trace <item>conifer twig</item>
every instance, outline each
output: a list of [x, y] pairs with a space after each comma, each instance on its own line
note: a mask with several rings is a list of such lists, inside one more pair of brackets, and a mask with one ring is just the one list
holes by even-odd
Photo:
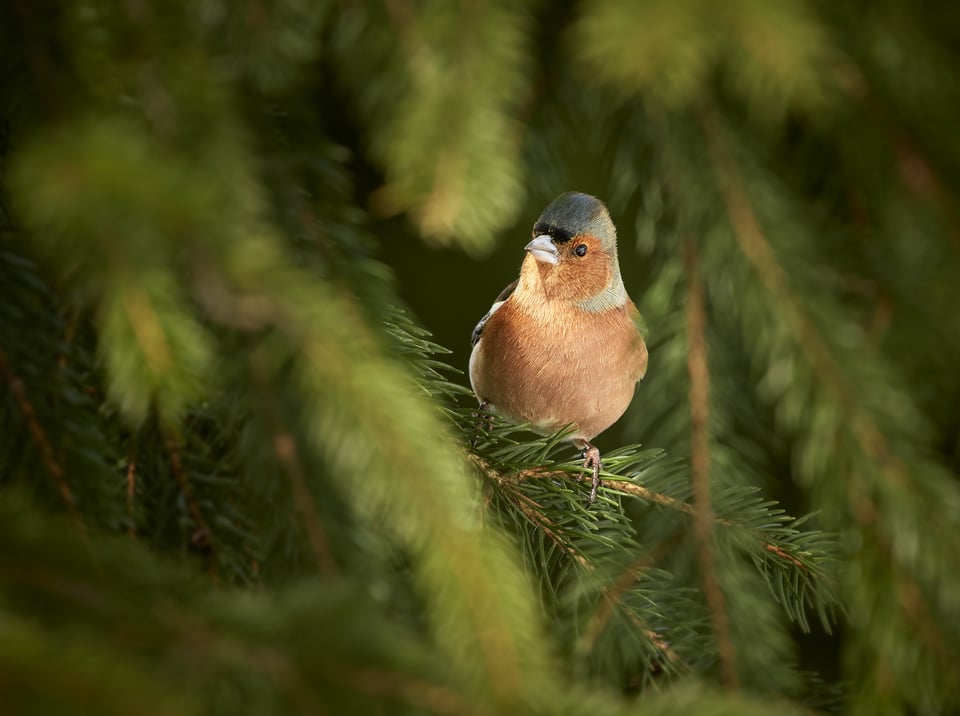
[[62, 500], [82, 533], [86, 533], [86, 526], [77, 504], [76, 498], [70, 486], [63, 469], [55, 455], [53, 447], [46, 432], [40, 422], [32, 403], [27, 395], [23, 382], [14, 372], [4, 351], [0, 348], [0, 371], [9, 384], [11, 392], [26, 423], [32, 439], [40, 454], [43, 464], [53, 479]]
[[317, 563], [319, 572], [326, 577], [337, 573], [337, 566], [331, 552], [329, 540], [314, 504], [315, 498], [309, 487], [303, 472], [296, 443], [292, 435], [287, 432], [276, 432], [273, 437], [273, 446], [274, 452], [288, 476], [293, 494], [295, 509], [307, 534], [308, 541]]
[[[528, 518], [539, 526], [549, 538], [583, 567], [589, 571], [593, 571], [593, 566], [588, 559], [556, 533], [552, 522], [538, 509], [539, 505], [527, 498], [535, 507], [524, 503], [519, 499], [513, 501]], [[512, 487], [530, 477], [543, 477], [547, 475], [546, 471], [527, 470], [522, 471], [512, 478], [505, 476], [482, 457], [472, 452], [468, 452], [469, 459], [486, 475], [502, 486], [506, 487], [520, 498], [526, 498]], [[631, 610], [625, 609], [628, 617], [656, 648], [661, 651], [668, 660], [678, 664], [682, 662], [663, 637], [643, 623]], [[631, 569], [604, 596], [605, 609], [611, 613], [616, 605], [622, 600], [623, 594], [636, 579], [637, 569]], [[609, 617], [609, 612], [598, 618], [596, 612], [587, 628], [589, 633], [593, 629], [593, 635], [588, 640], [590, 644], [596, 639]], [[568, 474], [553, 471], [554, 476], [568, 478]], [[652, 555], [646, 554], [640, 558], [648, 562], [653, 559]], [[581, 638], [581, 649], [586, 642]]]
[[539, 509], [540, 505], [536, 501], [513, 488], [513, 484], [508, 482], [500, 482], [502, 486], [506, 487], [512, 502], [562, 550], [568, 554], [582, 566], [589, 567], [589, 562], [575, 547], [565, 540], [556, 532], [556, 528], [552, 521]]
[[804, 571], [808, 571], [807, 566], [801, 561], [787, 552], [777, 545], [768, 542], [764, 544], [764, 549], [786, 561], [793, 563], [797, 567]]
[[130, 522], [128, 530], [128, 533], [131, 538], [136, 538], [136, 523], [134, 515], [134, 505], [136, 489], [136, 467], [135, 452], [132, 450], [128, 460], [128, 465], [126, 475], [126, 504], [127, 516]]
[[[884, 436], [864, 410], [857, 405], [851, 390], [825, 341], [810, 318], [804, 312], [790, 290], [788, 278], [764, 235], [737, 173], [732, 158], [722, 143], [714, 111], [705, 109], [701, 114], [701, 122], [720, 185], [729, 220], [741, 248], [769, 292], [781, 302], [786, 321], [795, 335], [797, 344], [803, 349], [815, 373], [840, 406], [849, 413], [851, 431], [859, 447], [892, 483], [910, 487], [908, 469], [890, 450]], [[851, 505], [851, 511], [856, 515], [856, 505]]]
[[[590, 652], [616, 608], [622, 601], [630, 588], [639, 577], [641, 572], [658, 561], [665, 543], [661, 543], [658, 547], [641, 555], [624, 569], [619, 577], [604, 594], [603, 598], [585, 628], [578, 644], [578, 651], [585, 653]], [[641, 622], [634, 612], [625, 608], [625, 613], [656, 648], [672, 663], [678, 666], [687, 666], [661, 635], [651, 629]], [[675, 538], [665, 542], [674, 542]]]
[[[210, 547], [213, 551], [214, 543], [214, 536], [197, 503], [190, 483], [183, 467], [179, 444], [173, 434], [166, 434], [165, 439], [165, 445], [168, 455], [172, 472], [185, 501], [192, 520], [197, 527], [190, 538], [193, 547]], [[219, 582], [219, 572], [216, 560], [212, 559], [209, 563], [211, 579], [215, 582]]]
[[735, 649], [732, 641], [725, 599], [716, 569], [713, 528], [715, 518], [712, 511], [709, 466], [709, 371], [706, 352], [706, 315], [698, 255], [692, 243], [687, 242], [685, 260], [688, 278], [686, 303], [687, 315], [689, 393], [691, 417], [691, 480], [694, 498], [693, 513], [693, 528], [704, 591], [717, 641], [723, 684], [734, 688], [738, 686]]
[[[633, 497], [692, 516], [694, 512], [693, 505], [677, 498], [658, 492], [626, 479], [617, 479], [604, 478], [603, 489], [610, 492], [615, 492]], [[467, 457], [485, 474], [499, 484], [514, 484], [533, 479], [575, 479], [567, 472], [547, 467], [533, 467], [506, 474], [496, 469], [483, 457], [472, 452], [467, 452]], [[788, 561], [805, 572], [809, 572], [809, 567], [780, 546], [757, 536], [761, 548], [783, 560]], [[716, 524], [726, 527], [745, 530], [755, 535], [754, 529], [727, 518], [718, 517], [714, 514], [713, 519]]]
[[891, 565], [891, 571], [897, 584], [895, 593], [898, 606], [910, 624], [927, 648], [942, 665], [946, 673], [960, 673], [960, 656], [943, 638], [941, 631], [929, 618], [931, 608], [925, 594], [912, 576], [902, 572], [902, 568], [893, 553], [893, 548], [886, 536], [877, 529], [874, 536], [882, 553]]
[[333, 556], [328, 536], [316, 508], [315, 498], [304, 474], [296, 441], [292, 434], [282, 425], [274, 402], [271, 397], [265, 370], [255, 356], [251, 361], [251, 371], [265, 410], [266, 417], [273, 434], [272, 444], [274, 453], [289, 481], [295, 511], [306, 534], [307, 540], [320, 573], [326, 577], [337, 573], [337, 565]]
[[859, 67], [848, 63], [843, 66], [838, 85], [855, 101], [859, 103], [887, 135], [897, 162], [897, 174], [903, 186], [910, 192], [931, 202], [940, 210], [950, 229], [950, 235], [954, 244], [960, 246], [960, 211], [943, 178], [933, 162], [895, 112], [888, 108], [874, 90], [866, 76]]
[[[784, 317], [825, 389], [848, 415], [849, 431], [858, 449], [878, 468], [877, 473], [890, 484], [912, 493], [917, 491], [906, 465], [890, 448], [886, 437], [866, 410], [857, 404], [853, 392], [822, 335], [790, 290], [788, 278], [764, 234], [738, 174], [734, 160], [722, 142], [716, 110], [704, 106], [699, 118], [730, 223], [741, 249], [754, 268], [765, 287], [782, 304]], [[848, 495], [849, 512], [862, 530], [873, 533], [890, 568], [891, 575], [897, 583], [898, 607], [924, 640], [929, 650], [940, 658], [946, 653], [937, 635], [938, 631], [928, 618], [929, 611], [910, 608], [923, 593], [913, 576], [905, 572], [889, 545], [890, 539], [877, 521], [878, 506], [865, 483], [867, 478], [855, 473], [850, 476]], [[952, 530], [944, 532], [953, 540]], [[956, 657], [952, 654], [949, 660], [956, 664]]]

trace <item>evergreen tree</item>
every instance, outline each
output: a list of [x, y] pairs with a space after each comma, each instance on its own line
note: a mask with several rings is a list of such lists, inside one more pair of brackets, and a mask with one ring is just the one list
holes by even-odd
[[[0, 10], [0, 696], [4, 713], [765, 714], [771, 713], [940, 714], [960, 709], [960, 370], [960, 202], [960, 13], [903, 2], [584, 0], [574, 3], [255, 0], [10, 0]], [[605, 482], [589, 505], [582, 463], [561, 434], [540, 439], [516, 426], [478, 421], [462, 370], [468, 333], [501, 287], [514, 278], [524, 235], [542, 206], [568, 189], [602, 197], [619, 228], [622, 273], [649, 326], [650, 369], [627, 415], [603, 437]], [[494, 252], [501, 268], [474, 263]]]

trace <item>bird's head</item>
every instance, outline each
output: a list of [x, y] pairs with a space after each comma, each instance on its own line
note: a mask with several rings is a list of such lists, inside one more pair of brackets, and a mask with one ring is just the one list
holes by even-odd
[[588, 311], [600, 311], [623, 305], [627, 298], [620, 273], [617, 254], [616, 229], [605, 206], [599, 199], [583, 193], [569, 192], [561, 195], [545, 208], [533, 227], [533, 239], [525, 247], [530, 254], [524, 263], [523, 273], [537, 272], [546, 295], [552, 300], [568, 300]]

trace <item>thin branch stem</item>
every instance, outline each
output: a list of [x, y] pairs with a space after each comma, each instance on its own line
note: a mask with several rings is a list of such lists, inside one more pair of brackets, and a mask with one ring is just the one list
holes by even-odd
[[271, 390], [265, 369], [255, 355], [251, 362], [251, 373], [264, 409], [269, 428], [273, 434], [272, 444], [274, 453], [289, 482], [294, 509], [304, 530], [320, 574], [327, 576], [335, 575], [338, 571], [327, 532], [316, 508], [316, 499], [305, 476], [296, 439], [282, 424], [275, 402], [271, 396]]
[[136, 452], [132, 450], [128, 460], [128, 465], [126, 475], [126, 507], [127, 517], [129, 521], [128, 533], [131, 538], [135, 538], [137, 530], [134, 509], [136, 490]]
[[[492, 480], [499, 484], [517, 484], [528, 480], [545, 479], [565, 480], [570, 479], [577, 480], [575, 476], [564, 471], [547, 467], [535, 467], [508, 473], [500, 472], [485, 459], [476, 453], [468, 452], [467, 457], [471, 462]], [[677, 511], [690, 516], [694, 515], [694, 506], [677, 498], [657, 492], [631, 481], [623, 479], [617, 480], [605, 476], [602, 489], [633, 497]], [[790, 562], [805, 572], [809, 571], [809, 567], [782, 547], [767, 541], [757, 535], [757, 540], [763, 549], [779, 558]], [[756, 532], [749, 527], [731, 520], [714, 515], [713, 519], [717, 525], [746, 531], [756, 536]]]
[[687, 314], [689, 399], [691, 415], [691, 481], [694, 499], [693, 514], [693, 529], [704, 592], [716, 638], [723, 683], [732, 689], [738, 686], [735, 649], [731, 636], [729, 619], [716, 565], [713, 528], [715, 519], [711, 506], [709, 427], [709, 370], [707, 357], [705, 300], [696, 248], [689, 241], [686, 247], [685, 260], [688, 279], [686, 305]]
[[[545, 534], [589, 572], [594, 569], [590, 561], [559, 535], [553, 523], [538, 509], [539, 505], [514, 489], [520, 482], [533, 477], [540, 478], [549, 476], [570, 478], [566, 473], [531, 470], [522, 471], [512, 476], [505, 475], [492, 466], [487, 460], [473, 452], [467, 452], [468, 457], [479, 470], [498, 485], [516, 495], [527, 500], [526, 505], [520, 498], [514, 501], [525, 516], [543, 529]], [[638, 616], [628, 609], [624, 609], [628, 616], [657, 649], [661, 651], [670, 662], [677, 664], [683, 663], [678, 656], [669, 646], [663, 637], [643, 623]], [[616, 583], [613, 588], [604, 594], [602, 605], [597, 609], [607, 609], [611, 612], [622, 600], [623, 594], [616, 591], [623, 580], [628, 579], [626, 586], [619, 587], [624, 593], [637, 577], [637, 570], [630, 570], [628, 574]], [[610, 615], [604, 615], [599, 626], [594, 625], [598, 618], [596, 612], [590, 623], [596, 633], [590, 638], [588, 652]], [[640, 559], [651, 560], [653, 556], [646, 554]], [[585, 642], [581, 638], [580, 646], [581, 650]]]
[[288, 432], [281, 431], [274, 433], [273, 440], [274, 453], [288, 476], [292, 491], [295, 509], [306, 532], [309, 543], [317, 563], [318, 571], [325, 576], [335, 575], [338, 571], [336, 562], [333, 556], [328, 536], [316, 509], [315, 498], [304, 475], [295, 438]]
[[[877, 469], [877, 473], [887, 484], [912, 494], [918, 492], [906, 464], [892, 451], [886, 438], [871, 416], [857, 401], [847, 379], [816, 325], [790, 290], [788, 278], [763, 232], [739, 175], [735, 161], [724, 143], [716, 110], [706, 105], [699, 117], [729, 220], [741, 249], [764, 285], [781, 306], [782, 315], [822, 385], [847, 415], [848, 432], [857, 448]], [[936, 629], [929, 620], [929, 610], [911, 608], [923, 600], [923, 593], [913, 576], [905, 571], [890, 548], [881, 548], [895, 581], [900, 609], [934, 655], [955, 665], [958, 658], [946, 651]], [[849, 512], [859, 527], [866, 532], [872, 532], [880, 546], [889, 545], [890, 540], [876, 520], [880, 510], [865, 477], [857, 473], [850, 476], [848, 495]], [[945, 531], [945, 535], [952, 536], [952, 531]]]
[[560, 549], [568, 554], [582, 566], [589, 568], [589, 562], [579, 551], [559, 534], [556, 527], [550, 519], [541, 511], [540, 506], [536, 501], [516, 489], [513, 483], [502, 482], [503, 492], [508, 495], [508, 499], [534, 524], [544, 532]]
[[960, 249], [960, 209], [930, 155], [922, 148], [910, 131], [898, 117], [900, 113], [879, 95], [859, 67], [852, 64], [845, 64], [839, 85], [851, 99], [862, 107], [869, 117], [887, 136], [897, 163], [897, 175], [902, 185], [911, 193], [933, 204], [940, 212], [947, 224], [954, 247]]
[[39, 419], [22, 381], [14, 372], [4, 351], [0, 348], [0, 372], [7, 381], [18, 408], [26, 423], [32, 439], [40, 454], [44, 466], [53, 479], [62, 500], [82, 533], [86, 532], [85, 523], [78, 509], [77, 501], [64, 472], [63, 468], [57, 459], [51, 442]]
[[[667, 545], [677, 541], [676, 535], [652, 550], [641, 555], [627, 566], [615, 582], [606, 590], [600, 603], [585, 628], [577, 646], [577, 651], [584, 655], [593, 650], [596, 641], [603, 632], [615, 610], [622, 602], [631, 587], [646, 569], [657, 562]], [[641, 622], [631, 610], [624, 608], [625, 613], [656, 648], [675, 666], [686, 667], [686, 665], [661, 636]]]
[[[200, 509], [183, 466], [179, 443], [173, 435], [169, 434], [165, 436], [165, 443], [173, 475], [183, 496], [192, 520], [196, 528], [190, 538], [191, 544], [197, 547], [209, 547], [214, 551], [214, 536]], [[219, 572], [215, 558], [209, 561], [210, 577], [215, 583], [219, 581]]]
[[884, 437], [871, 419], [857, 403], [841, 369], [820, 332], [790, 290], [788, 278], [762, 231], [738, 174], [734, 160], [722, 141], [718, 119], [713, 109], [706, 108], [699, 115], [729, 220], [741, 249], [754, 268], [765, 287], [777, 300], [782, 308], [784, 318], [794, 335], [798, 346], [802, 348], [815, 374], [850, 418], [850, 429], [860, 450], [881, 468], [893, 484], [905, 484], [909, 479], [906, 466], [891, 453]]

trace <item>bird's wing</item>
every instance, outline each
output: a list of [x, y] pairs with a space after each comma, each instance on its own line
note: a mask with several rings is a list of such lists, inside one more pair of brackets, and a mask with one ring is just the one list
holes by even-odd
[[642, 363], [639, 370], [637, 378], [638, 381], [642, 380], [646, 373], [648, 362], [648, 354], [646, 346], [646, 342], [649, 332], [646, 323], [638, 309], [631, 301], [628, 310], [630, 318], [640, 337], [640, 348], [642, 351]]
[[630, 310], [631, 319], [644, 341], [649, 340], [649, 329], [642, 315], [634, 304], [631, 311]]
[[506, 287], [497, 297], [493, 304], [486, 314], [482, 317], [474, 329], [471, 338], [471, 346], [475, 346], [479, 340], [482, 334], [484, 326], [492, 314], [501, 307], [512, 294], [519, 283], [519, 278]]

